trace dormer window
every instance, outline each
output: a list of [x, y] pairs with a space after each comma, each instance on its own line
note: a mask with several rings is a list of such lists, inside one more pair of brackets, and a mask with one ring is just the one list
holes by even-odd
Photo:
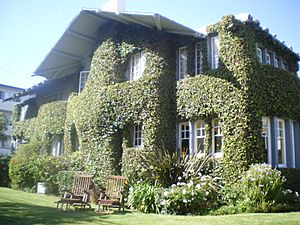
[[179, 48], [179, 79], [182, 79], [186, 77], [187, 73], [187, 49], [186, 47], [183, 47]]
[[263, 62], [262, 57], [262, 49], [258, 47], [257, 47], [256, 51], [257, 57], [259, 62], [262, 63]]
[[201, 47], [200, 43], [197, 43], [195, 46], [195, 69], [196, 75], [201, 73], [202, 72], [203, 56], [201, 49]]
[[130, 80], [138, 80], [142, 75], [144, 71], [146, 62], [146, 56], [145, 52], [139, 52], [131, 56], [130, 61], [129, 67], [130, 69]]
[[79, 84], [78, 93], [80, 94], [83, 90], [85, 86], [89, 73], [89, 71], [81, 71], [80, 73]]
[[219, 64], [219, 40], [218, 36], [216, 36], [211, 38], [211, 61], [212, 69], [214, 69], [218, 68]]

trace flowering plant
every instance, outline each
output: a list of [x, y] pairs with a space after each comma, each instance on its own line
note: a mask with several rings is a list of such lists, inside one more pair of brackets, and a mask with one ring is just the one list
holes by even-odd
[[[216, 179], [209, 176], [201, 176], [201, 178], [196, 179], [192, 179], [187, 182], [178, 182], [177, 184], [173, 184], [170, 188], [165, 189], [162, 197], [160, 203], [164, 212], [169, 213], [176, 214], [203, 213], [208, 211], [216, 206], [218, 190], [217, 185]], [[181, 180], [180, 176], [177, 180]]]

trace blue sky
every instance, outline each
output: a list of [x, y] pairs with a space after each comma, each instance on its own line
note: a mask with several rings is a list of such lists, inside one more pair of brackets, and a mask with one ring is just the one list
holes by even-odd
[[[28, 88], [41, 81], [41, 78], [31, 76], [35, 70], [58, 40], [74, 17], [78, 14], [83, 7], [92, 8], [101, 8], [108, 0], [0, 0], [0, 25], [1, 29], [0, 42], [0, 84], [3, 84], [25, 88]], [[194, 29], [213, 23], [221, 19], [225, 15], [246, 12], [250, 13], [254, 18], [259, 20], [261, 25], [269, 28], [271, 34], [277, 34], [278, 39], [284, 41], [288, 46], [292, 46], [295, 52], [300, 52], [300, 0], [253, 0], [249, 1], [243, 0], [161, 0], [125, 0], [126, 7], [126, 11], [151, 12], [159, 13], [184, 25]]]

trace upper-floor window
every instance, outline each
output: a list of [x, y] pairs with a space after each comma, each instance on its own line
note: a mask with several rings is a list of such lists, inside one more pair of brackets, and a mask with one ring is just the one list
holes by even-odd
[[269, 64], [270, 66], [271, 62], [271, 57], [269, 53], [267, 53], [266, 56], [266, 64]]
[[5, 97], [5, 92], [1, 91], [0, 92], [0, 99], [4, 99]]
[[81, 71], [80, 73], [79, 82], [79, 86], [78, 93], [81, 93], [83, 90], [85, 86], [87, 79], [88, 79], [89, 71]]
[[219, 64], [219, 40], [218, 36], [216, 36], [211, 38], [211, 61], [212, 69], [214, 69], [218, 68]]
[[141, 124], [136, 124], [134, 125], [133, 136], [133, 145], [134, 147], [138, 147], [142, 145], [142, 138], [143, 140], [142, 129], [143, 129]]
[[61, 90], [57, 90], [59, 91], [55, 91], [49, 94], [44, 96], [42, 101], [43, 105], [45, 103], [56, 101], [62, 100], [63, 96], [63, 91]]
[[277, 119], [277, 149], [278, 165], [281, 166], [286, 166], [286, 158], [285, 137], [285, 130], [284, 132], [285, 125], [284, 120], [280, 119]]
[[200, 120], [196, 122], [195, 127], [195, 146], [195, 151], [198, 153], [204, 153], [205, 147], [204, 149], [205, 143], [205, 123], [202, 121]]
[[288, 70], [287, 65], [288, 64], [284, 61], [282, 61], [282, 68], [281, 66], [282, 69], [287, 71]]
[[220, 153], [222, 149], [222, 135], [223, 137], [221, 130], [220, 121], [218, 119], [214, 119], [212, 124], [213, 128], [213, 132], [212, 137], [213, 137], [212, 144], [212, 152], [215, 153]]
[[198, 42], [195, 46], [195, 70], [196, 74], [200, 74], [202, 71], [203, 59], [203, 55], [201, 49], [201, 44], [199, 43]]
[[258, 47], [257, 46], [256, 52], [258, 59], [258, 60], [261, 64], [263, 62], [262, 53], [262, 49]]
[[182, 79], [186, 77], [187, 73], [187, 49], [186, 47], [183, 47], [179, 48], [179, 79]]
[[277, 58], [275, 56], [274, 59], [274, 65], [277, 69], [279, 66], [279, 62]]
[[144, 71], [146, 62], [146, 54], [143, 50], [143, 52], [139, 52], [131, 56], [130, 61], [129, 69], [130, 73], [130, 75], [129, 79], [132, 80], [138, 80], [142, 75]]

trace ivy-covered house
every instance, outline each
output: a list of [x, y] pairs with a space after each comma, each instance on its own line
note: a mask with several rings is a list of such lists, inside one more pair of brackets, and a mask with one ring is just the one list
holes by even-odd
[[93, 172], [101, 177], [109, 173], [128, 173], [138, 166], [135, 156], [163, 148], [181, 151], [182, 154], [209, 153], [221, 159], [225, 176], [234, 176], [251, 164], [257, 162], [266, 162], [276, 167], [300, 167], [300, 81], [297, 76], [299, 56], [264, 29], [250, 16], [244, 22], [232, 16], [225, 16], [217, 23], [207, 27], [207, 34], [202, 34], [158, 14], [144, 13], [111, 12], [85, 9], [75, 18], [45, 59], [36, 70], [35, 74], [47, 78], [45, 82], [24, 91], [21, 95], [35, 94], [35, 97], [20, 104], [15, 110], [13, 134], [15, 138], [30, 141], [33, 137], [49, 141], [49, 153], [54, 155], [69, 154], [75, 151], [80, 151], [85, 155], [84, 160], [94, 159], [91, 165], [97, 167]]

